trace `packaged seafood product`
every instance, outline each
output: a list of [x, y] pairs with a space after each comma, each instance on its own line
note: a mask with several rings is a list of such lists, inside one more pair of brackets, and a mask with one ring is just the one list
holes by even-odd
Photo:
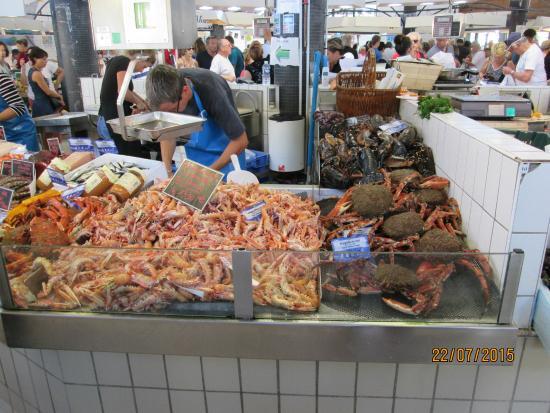
[[144, 186], [145, 180], [145, 173], [140, 168], [134, 167], [128, 170], [123, 176], [119, 178], [111, 188], [108, 192], [115, 196], [119, 202], [123, 202], [135, 194]]
[[103, 166], [85, 181], [85, 194], [89, 196], [98, 196], [104, 193], [118, 180], [118, 176], [111, 171], [107, 166]]

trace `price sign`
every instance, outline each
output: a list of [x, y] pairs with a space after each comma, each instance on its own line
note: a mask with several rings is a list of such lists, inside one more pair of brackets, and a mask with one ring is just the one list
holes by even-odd
[[14, 192], [12, 189], [4, 188], [5, 187], [0, 187], [0, 209], [2, 209], [8, 211], [10, 208]]
[[[332, 240], [331, 243], [334, 253], [334, 261], [341, 262], [346, 262], [361, 259], [370, 258], [370, 249], [368, 237], [367, 235], [354, 235], [350, 237], [338, 238]], [[346, 254], [343, 252], [348, 252], [351, 254]]]
[[12, 172], [12, 161], [10, 160], [4, 160], [6, 161], [2, 161], [1, 175], [6, 176], [11, 176]]
[[61, 149], [60, 142], [58, 137], [54, 137], [52, 138], [48, 138], [47, 141], [47, 145], [50, 152], [57, 156], [61, 154]]
[[448, 38], [452, 36], [453, 16], [451, 15], [447, 15], [443, 16], [434, 16], [433, 21], [432, 33], [432, 37], [437, 38]]
[[34, 175], [35, 171], [33, 162], [21, 160], [17, 160], [13, 159], [11, 163], [12, 163], [12, 175], [27, 178], [31, 181], [34, 179]]
[[223, 178], [224, 174], [190, 160], [185, 159], [164, 191], [164, 193], [192, 208], [202, 211], [211, 198], [216, 188]]
[[57, 171], [47, 167], [47, 171], [50, 177], [51, 181], [55, 184], [57, 184], [63, 186], [67, 186], [67, 184], [65, 178], [63, 174]]
[[6, 139], [5, 130], [3, 126], [0, 126], [0, 141], [5, 141]]

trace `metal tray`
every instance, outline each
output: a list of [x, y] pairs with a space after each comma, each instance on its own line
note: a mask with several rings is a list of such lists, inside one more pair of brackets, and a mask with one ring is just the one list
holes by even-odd
[[[184, 139], [192, 133], [201, 130], [204, 119], [200, 117], [186, 115], [168, 112], [155, 111], [141, 114], [133, 115], [125, 117], [126, 131], [128, 137], [135, 140], [154, 141], [177, 138]], [[108, 121], [115, 133], [122, 134], [120, 119], [116, 118]]]
[[59, 114], [52, 114], [39, 117], [33, 119], [37, 127], [53, 127], [68, 126], [72, 126], [83, 123], [87, 123], [89, 120], [89, 114], [85, 112], [70, 112], [63, 115]]

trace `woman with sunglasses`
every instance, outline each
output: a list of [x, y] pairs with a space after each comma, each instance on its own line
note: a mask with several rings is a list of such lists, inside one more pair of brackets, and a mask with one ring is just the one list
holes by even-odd
[[177, 67], [178, 69], [189, 68], [195, 68], [199, 67], [197, 62], [193, 57], [193, 51], [192, 47], [187, 49], [179, 49], [178, 52]]
[[425, 56], [422, 47], [422, 40], [421, 35], [417, 32], [411, 32], [407, 34], [407, 36], [411, 41], [412, 46], [411, 47], [411, 53], [410, 51], [411, 57], [412, 57], [416, 59], [425, 58]]

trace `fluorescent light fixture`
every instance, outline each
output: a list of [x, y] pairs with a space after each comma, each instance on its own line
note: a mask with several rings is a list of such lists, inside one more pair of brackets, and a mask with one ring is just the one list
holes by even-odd
[[199, 9], [200, 10], [212, 10], [213, 8], [212, 6], [202, 5], [204, 6], [200, 6]]
[[353, 9], [353, 6], [349, 5], [343, 5], [339, 7], [340, 9], [344, 10]]
[[452, 4], [456, 5], [463, 4], [467, 3], [467, 0], [459, 0], [457, 1], [456, 1]]
[[266, 10], [266, 8], [264, 7], [258, 7], [254, 8], [254, 11], [258, 12], [262, 12]]
[[234, 11], [232, 12], [240, 11], [241, 9], [241, 7], [237, 6], [231, 6], [226, 9], [229, 11]]
[[388, 4], [388, 7], [397, 7], [403, 5], [400, 3], [392, 3]]
[[433, 2], [424, 2], [419, 4], [421, 6], [430, 6], [434, 4]]

